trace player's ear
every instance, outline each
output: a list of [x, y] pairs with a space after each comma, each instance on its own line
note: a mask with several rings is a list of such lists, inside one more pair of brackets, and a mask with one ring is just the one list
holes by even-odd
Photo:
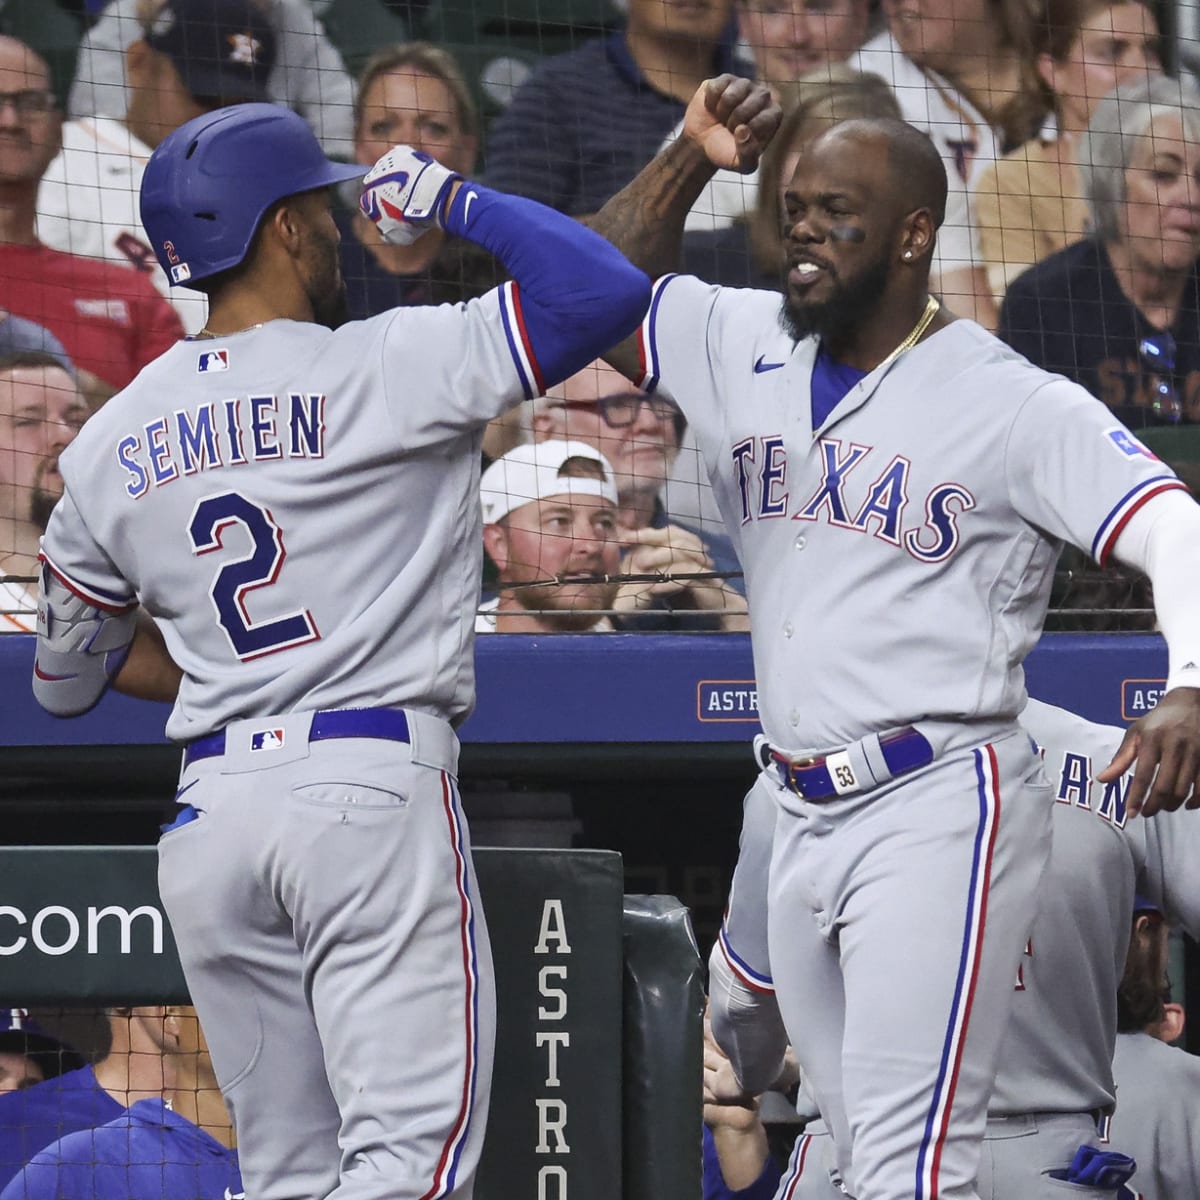
[[909, 214], [905, 220], [900, 242], [900, 257], [907, 263], [914, 263], [927, 254], [931, 247], [935, 236], [935, 227], [932, 215], [928, 208], [920, 208]]
[[498, 571], [502, 572], [507, 568], [509, 561], [509, 551], [507, 533], [502, 525], [496, 523], [484, 525], [483, 530], [483, 542], [485, 551], [496, 567]]

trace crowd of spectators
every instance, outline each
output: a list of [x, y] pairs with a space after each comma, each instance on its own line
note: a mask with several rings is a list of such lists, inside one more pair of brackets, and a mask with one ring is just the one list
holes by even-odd
[[[803, 146], [832, 124], [852, 117], [899, 115], [931, 135], [951, 180], [946, 218], [938, 238], [934, 283], [950, 307], [987, 325], [1036, 363], [1080, 381], [1193, 482], [1198, 473], [1183, 427], [1200, 423], [1200, 196], [1200, 90], [1165, 73], [1179, 59], [1161, 39], [1165, 13], [1149, 0], [800, 0], [599, 0], [587, 10], [596, 24], [570, 30], [535, 6], [530, 28], [488, 23], [489, 0], [356, 0], [362, 29], [407, 29], [408, 38], [367, 52], [334, 0], [49, 0], [58, 23], [21, 21], [14, 5], [0, 9], [0, 354], [27, 349], [59, 355], [60, 372], [34, 366], [66, 399], [51, 410], [101, 404], [172, 341], [203, 328], [207, 302], [158, 271], [137, 210], [139, 178], [153, 146], [188, 118], [222, 105], [267, 100], [290, 105], [307, 118], [329, 153], [369, 166], [392, 144], [408, 141], [452, 168], [586, 219], [679, 132], [686, 102], [702, 79], [729, 69], [765, 82], [786, 111], [782, 130], [754, 174], [719, 172], [691, 209], [680, 268], [717, 285], [783, 290], [783, 197]], [[611, 465], [619, 492], [612, 573], [643, 580], [615, 590], [612, 628], [743, 629], [740, 573], [684, 421], [598, 364], [489, 433], [485, 463], [532, 442], [583, 441]], [[398, 306], [470, 301], [506, 277], [492, 256], [435, 231], [411, 246], [385, 245], [347, 193], [337, 212], [350, 318], [364, 319]], [[452, 8], [472, 6], [489, 47], [512, 37], [510, 90], [495, 90], [499, 59], [486, 68], [475, 48], [421, 39], [454, 28]], [[28, 560], [28, 497], [6, 496], [6, 572]], [[61, 22], [78, 26], [71, 77], [62, 78]], [[6, 583], [1, 625], [26, 625], [11, 607], [22, 584]], [[11, 437], [0, 454], [20, 456]]]

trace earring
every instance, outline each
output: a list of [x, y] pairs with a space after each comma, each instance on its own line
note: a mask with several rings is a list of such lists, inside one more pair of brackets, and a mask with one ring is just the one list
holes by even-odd
[[903, 257], [907, 260], [911, 260], [912, 256], [912, 250], [906, 250]]

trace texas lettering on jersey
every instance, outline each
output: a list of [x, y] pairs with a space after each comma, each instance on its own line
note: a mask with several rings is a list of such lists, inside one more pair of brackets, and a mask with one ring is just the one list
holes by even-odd
[[183, 475], [268, 460], [287, 458], [323, 459], [326, 433], [324, 394], [292, 392], [285, 396], [261, 395], [211, 401], [161, 417], [118, 439], [114, 453], [127, 476], [124, 491], [135, 500]]
[[912, 462], [898, 453], [885, 462], [873, 447], [832, 437], [821, 437], [817, 444], [823, 462], [820, 486], [795, 504], [788, 487], [788, 459], [783, 437], [778, 434], [746, 438], [733, 446], [731, 453], [741, 501], [741, 523], [789, 516], [795, 521], [823, 521], [831, 526], [865, 533], [903, 549], [920, 562], [939, 563], [949, 557], [960, 543], [959, 518], [977, 506], [974, 496], [964, 485], [953, 482], [940, 483], [918, 502], [924, 519], [918, 524], [905, 524], [911, 500], [908, 489]]

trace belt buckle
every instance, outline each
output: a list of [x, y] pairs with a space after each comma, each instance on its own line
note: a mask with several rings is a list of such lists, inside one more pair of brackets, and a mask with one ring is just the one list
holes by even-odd
[[816, 765], [821, 761], [823, 756], [813, 755], [795, 759], [779, 756], [776, 760], [780, 767], [783, 781], [786, 787], [796, 795], [803, 799], [807, 799], [795, 773], [797, 769], [804, 769]]

